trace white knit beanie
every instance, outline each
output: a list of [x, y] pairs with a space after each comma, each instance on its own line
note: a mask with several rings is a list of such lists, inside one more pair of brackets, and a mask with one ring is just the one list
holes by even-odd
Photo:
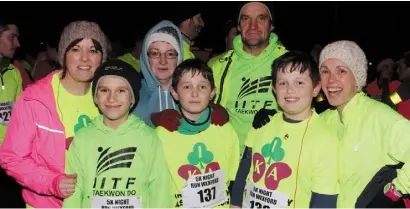
[[320, 53], [319, 64], [319, 68], [325, 60], [332, 58], [338, 59], [348, 66], [353, 73], [357, 84], [358, 91], [361, 91], [366, 84], [368, 64], [365, 54], [361, 48], [354, 42], [345, 40], [340, 40], [342, 41], [337, 41], [327, 45]]

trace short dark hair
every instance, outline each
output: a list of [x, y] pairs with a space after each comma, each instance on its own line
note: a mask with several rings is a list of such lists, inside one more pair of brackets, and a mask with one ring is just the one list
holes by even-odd
[[316, 87], [320, 80], [318, 65], [310, 55], [306, 53], [298, 51], [290, 51], [275, 59], [272, 65], [272, 85], [274, 86], [276, 82], [277, 75], [278, 71], [285, 72], [286, 67], [290, 65], [290, 72], [298, 71], [301, 73], [308, 71], [314, 87]]
[[400, 60], [402, 60], [404, 65], [407, 67], [410, 67], [410, 52], [407, 52], [403, 54], [400, 58]]
[[4, 32], [10, 30], [10, 26], [15, 25], [14, 23], [8, 22], [0, 22], [0, 37], [3, 33]]
[[172, 86], [175, 90], [176, 89], [179, 82], [179, 81], [184, 74], [188, 72], [192, 72], [194, 76], [195, 75], [202, 74], [203, 77], [209, 81], [212, 89], [216, 87], [215, 86], [213, 74], [212, 69], [204, 62], [198, 58], [194, 58], [196, 59], [188, 59], [179, 64], [176, 68], [173, 74], [172, 79]]

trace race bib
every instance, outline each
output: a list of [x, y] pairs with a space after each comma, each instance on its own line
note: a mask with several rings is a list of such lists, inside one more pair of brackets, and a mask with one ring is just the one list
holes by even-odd
[[194, 175], [190, 177], [184, 186], [182, 190], [182, 200], [184, 208], [208, 208], [213, 207], [228, 201], [228, 198], [226, 194], [224, 182], [224, 171], [225, 170], [221, 169], [214, 172], [206, 173], [207, 174]]
[[14, 102], [10, 101], [8, 102], [0, 102], [0, 124], [6, 126], [7, 126], [11, 117], [12, 107], [13, 109]]
[[274, 190], [270, 190], [259, 186], [255, 184], [248, 180], [247, 181], [245, 196], [245, 199], [243, 203], [243, 208], [286, 208], [288, 204], [288, 195], [279, 192]]
[[94, 208], [114, 209], [121, 208], [125, 209], [132, 208], [142, 208], [142, 198], [138, 196], [139, 197], [110, 197], [98, 196], [94, 196], [92, 200], [91, 207]]

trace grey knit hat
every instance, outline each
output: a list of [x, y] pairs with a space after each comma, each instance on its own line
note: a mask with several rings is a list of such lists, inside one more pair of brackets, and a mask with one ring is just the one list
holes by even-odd
[[75, 40], [78, 39], [88, 38], [92, 39], [96, 41], [101, 45], [103, 57], [101, 62], [105, 62], [108, 54], [107, 49], [107, 41], [103, 32], [100, 28], [98, 24], [94, 22], [84, 21], [74, 21], [69, 24], [65, 27], [63, 31], [59, 42], [58, 51], [58, 57], [60, 65], [64, 67], [64, 56], [68, 46]]
[[354, 42], [345, 40], [340, 40], [342, 41], [337, 41], [327, 45], [320, 53], [319, 64], [319, 68], [325, 60], [333, 58], [338, 59], [348, 66], [353, 73], [357, 84], [358, 91], [361, 91], [366, 84], [368, 64], [365, 54], [361, 48]]

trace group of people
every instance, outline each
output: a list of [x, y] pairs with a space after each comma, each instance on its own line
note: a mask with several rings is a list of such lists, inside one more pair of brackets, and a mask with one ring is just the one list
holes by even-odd
[[[162, 21], [150, 29], [141, 42], [141, 51], [113, 59], [108, 59], [109, 41], [97, 23], [86, 21], [75, 21], [65, 27], [60, 38], [57, 57], [61, 68], [23, 89], [20, 71], [9, 61], [18, 43], [18, 28], [11, 24], [0, 27], [1, 113], [1, 129], [0, 166], [23, 187], [22, 196], [27, 207], [42, 208], [132, 208], [147, 207], [154, 208], [193, 207], [298, 208], [409, 207], [410, 175], [410, 144], [405, 131], [410, 129], [410, 122], [396, 110], [410, 98], [407, 80], [398, 84], [390, 94], [385, 93], [385, 80], [379, 82], [383, 95], [379, 102], [365, 94], [368, 65], [365, 53], [355, 42], [344, 40], [336, 41], [324, 47], [316, 59], [308, 53], [287, 50], [273, 31], [273, 17], [268, 7], [260, 2], [248, 2], [241, 7], [236, 24], [228, 23], [227, 40], [233, 36], [231, 47], [207, 63], [195, 58], [188, 46], [205, 25], [199, 13], [178, 22]], [[319, 115], [311, 102], [322, 92], [331, 107]], [[409, 70], [407, 60], [401, 60], [403, 71]], [[392, 62], [383, 61], [383, 68]], [[5, 41], [12, 44], [3, 46]]]

